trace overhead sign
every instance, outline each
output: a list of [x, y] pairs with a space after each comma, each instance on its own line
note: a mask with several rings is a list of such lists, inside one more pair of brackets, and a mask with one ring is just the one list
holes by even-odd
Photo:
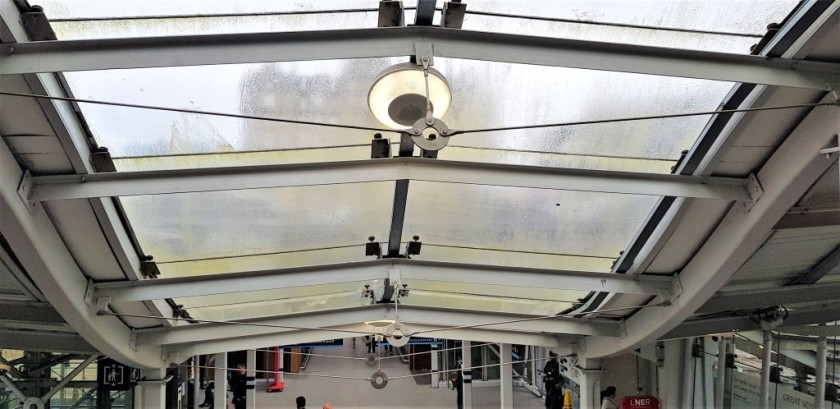
[[343, 339], [333, 339], [329, 340], [310, 342], [304, 343], [284, 346], [284, 348], [302, 348], [325, 347], [339, 347], [343, 346]]
[[97, 372], [98, 387], [103, 390], [120, 391], [129, 390], [136, 382], [138, 373], [136, 369], [122, 364], [110, 358], [105, 358], [98, 361]]
[[628, 396], [623, 398], [621, 405], [621, 409], [660, 409], [659, 399], [653, 396]]

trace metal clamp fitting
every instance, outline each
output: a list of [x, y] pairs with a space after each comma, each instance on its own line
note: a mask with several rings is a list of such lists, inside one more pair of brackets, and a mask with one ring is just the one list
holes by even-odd
[[[432, 118], [431, 124], [428, 124], [426, 118], [422, 118], [417, 120], [413, 126], [408, 132], [416, 146], [426, 151], [437, 151], [445, 147], [448, 143], [450, 134], [453, 132], [443, 121], [437, 118]], [[423, 136], [423, 132], [430, 128], [434, 129], [437, 133], [434, 139], [428, 139]]]
[[388, 383], [389, 379], [385, 373], [379, 370], [373, 374], [370, 379], [371, 385], [376, 389], [382, 389], [386, 387]]

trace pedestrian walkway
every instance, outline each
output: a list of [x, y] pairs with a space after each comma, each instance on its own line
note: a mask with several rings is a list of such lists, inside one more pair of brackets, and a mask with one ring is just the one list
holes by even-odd
[[[381, 369], [391, 379], [385, 388], [378, 390], [373, 387], [368, 380], [377, 368], [366, 365], [364, 343], [358, 340], [354, 348], [348, 339], [343, 347], [316, 348], [313, 353], [321, 356], [311, 357], [305, 371], [299, 375], [285, 374], [286, 390], [280, 393], [266, 393], [262, 387], [257, 390], [257, 408], [295, 408], [295, 397], [306, 396], [308, 409], [319, 409], [328, 401], [335, 409], [356, 408], [374, 409], [397, 408], [456, 408], [456, 391], [445, 388], [433, 388], [427, 385], [419, 385], [407, 376], [411, 375], [408, 366], [397, 357], [382, 356]], [[499, 408], [499, 386], [477, 384], [473, 389], [474, 409]], [[544, 408], [543, 401], [522, 388], [514, 388], [514, 408]], [[347, 356], [361, 358], [357, 360], [342, 358]]]

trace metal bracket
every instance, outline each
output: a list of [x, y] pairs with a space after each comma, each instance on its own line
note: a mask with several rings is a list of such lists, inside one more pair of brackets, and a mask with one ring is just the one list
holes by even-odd
[[[433, 118], [431, 125], [427, 124], [426, 119], [422, 118], [417, 120], [413, 126], [409, 131], [415, 144], [424, 151], [437, 151], [443, 148], [448, 144], [449, 136], [453, 131], [441, 120], [437, 118]], [[429, 128], [433, 129], [438, 133], [432, 138], [427, 138], [423, 136], [423, 132]]]
[[137, 350], [137, 334], [138, 336], [136, 329], [132, 328], [130, 331], [129, 346], [132, 350]]
[[442, 10], [441, 26], [445, 28], [456, 29], [461, 29], [463, 24], [467, 5], [466, 3], [455, 2], [449, 1], [451, 2], [444, 2]]
[[671, 292], [672, 300], [680, 297], [683, 292], [683, 287], [680, 279], [679, 274], [678, 274], [673, 277], [673, 278], [671, 282]]
[[750, 199], [748, 202], [744, 202], [744, 207], [748, 212], [754, 204], [758, 201], [763, 194], [764, 190], [761, 184], [756, 175], [751, 173], [748, 177], [746, 186], [748, 195], [749, 195]]
[[140, 271], [143, 276], [149, 278], [156, 278], [161, 274], [155, 262], [148, 257], [150, 259], [140, 261]]
[[98, 172], [116, 172], [117, 170], [114, 163], [112, 158], [107, 148], [101, 146], [97, 151], [91, 152], [89, 160], [94, 169]]
[[95, 285], [92, 280], [88, 280], [86, 286], [84, 297], [84, 301], [90, 308], [94, 307], [94, 301]]
[[434, 65], [433, 57], [433, 48], [432, 43], [428, 42], [415, 42], [414, 44], [416, 60], [416, 64], [426, 67]]
[[27, 169], [22, 176], [20, 181], [18, 185], [17, 192], [19, 196], [30, 211], [34, 211], [37, 202], [31, 200], [31, 197], [34, 186], [31, 173]]
[[404, 11], [402, 1], [392, 1], [384, 0], [379, 2], [378, 27], [398, 27], [405, 26]]
[[95, 308], [97, 312], [100, 311], [107, 311], [109, 307], [110, 303], [112, 299], [111, 297], [98, 297], [94, 299], [95, 304]]

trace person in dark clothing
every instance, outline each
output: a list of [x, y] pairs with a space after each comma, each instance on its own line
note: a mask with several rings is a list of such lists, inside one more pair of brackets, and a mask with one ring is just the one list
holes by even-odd
[[553, 386], [548, 394], [547, 393], [545, 404], [547, 409], [562, 409], [564, 401], [564, 381], [562, 377], [558, 376]]
[[463, 409], [463, 378], [462, 373], [459, 369], [450, 373], [449, 377], [452, 382], [452, 389], [455, 389], [457, 392], [457, 409]]
[[557, 383], [558, 379], [561, 379], [559, 373], [559, 364], [557, 360], [557, 354], [552, 351], [549, 351], [550, 358], [546, 363], [543, 370], [544, 374], [543, 377], [546, 396], [545, 407], [548, 409], [552, 408], [549, 398], [554, 393], [554, 389]]
[[232, 402], [235, 409], [246, 409], [246, 397], [247, 385], [246, 366], [240, 362], [237, 366], [236, 371], [230, 374], [229, 384], [233, 394]]
[[296, 401], [296, 405], [297, 409], [305, 409], [306, 404], [306, 400], [305, 397], [301, 396], [298, 396], [295, 401]]

